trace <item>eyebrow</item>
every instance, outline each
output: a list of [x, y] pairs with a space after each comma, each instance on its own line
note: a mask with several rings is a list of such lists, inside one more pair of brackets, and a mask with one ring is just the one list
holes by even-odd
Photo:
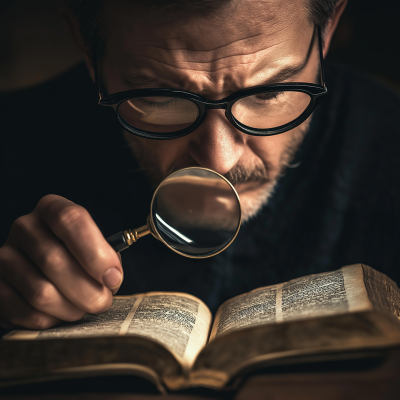
[[[304, 69], [308, 62], [312, 51], [312, 46], [314, 41], [313, 39], [311, 45], [309, 48], [307, 54], [305, 58], [300, 64], [296, 65], [287, 66], [282, 69], [278, 71], [273, 75], [264, 81], [254, 86], [261, 86], [266, 85], [277, 84], [282, 82], [298, 74]], [[159, 88], [180, 89], [179, 85], [173, 87], [164, 83], [166, 82], [159, 81], [143, 73], [139, 73], [134, 75], [123, 75], [122, 78], [126, 84], [130, 86], [135, 89], [144, 88], [142, 89], [153, 88]], [[241, 90], [246, 88], [236, 87], [237, 86], [227, 88], [227, 91], [232, 91], [232, 92]]]
[[169, 88], [169, 85], [166, 85], [166, 84], [151, 78], [151, 77], [145, 74], [137, 73], [139, 74], [131, 75], [122, 75], [122, 78], [124, 82], [135, 89], [138, 88]]
[[294, 76], [295, 76], [302, 71], [305, 67], [308, 61], [308, 55], [305, 60], [300, 64], [295, 66], [288, 66], [282, 69], [275, 74], [264, 81], [259, 85], [268, 85], [273, 84], [280, 83]]
[[[164, 82], [152, 78], [144, 74], [137, 74], [133, 76], [123, 76], [122, 78], [124, 82], [134, 89], [161, 88], [180, 89], [179, 85], [173, 86], [169, 85]], [[262, 82], [255, 86], [267, 85], [280, 83], [291, 77], [296, 75], [304, 69], [305, 65], [306, 64], [302, 64], [298, 66], [290, 66], [283, 69], [279, 71], [274, 75]], [[237, 91], [246, 88], [236, 87], [237, 86], [227, 88], [227, 91]]]

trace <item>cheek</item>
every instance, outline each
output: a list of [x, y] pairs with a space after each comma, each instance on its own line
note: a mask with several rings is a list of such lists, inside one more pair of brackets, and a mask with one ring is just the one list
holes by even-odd
[[156, 165], [164, 177], [172, 169], [177, 162], [181, 162], [188, 158], [188, 151], [189, 141], [187, 136], [179, 139], [169, 140], [164, 141], [160, 140], [150, 140], [138, 137], [134, 140], [138, 142], [142, 152], [152, 159], [152, 163]]
[[283, 155], [286, 151], [293, 139], [296, 133], [296, 128], [291, 131], [285, 132], [281, 134], [273, 136], [267, 137], [253, 137], [248, 141], [248, 145], [253, 152], [265, 163], [271, 165], [278, 166]]

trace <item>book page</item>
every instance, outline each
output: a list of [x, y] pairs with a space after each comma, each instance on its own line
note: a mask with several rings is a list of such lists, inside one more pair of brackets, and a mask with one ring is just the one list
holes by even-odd
[[288, 321], [308, 318], [312, 318], [365, 310], [372, 307], [367, 294], [363, 280], [363, 273], [361, 264], [354, 265], [343, 267], [335, 271], [312, 275], [307, 276], [290, 281], [282, 285], [282, 321]]
[[276, 321], [276, 297], [278, 285], [276, 286], [257, 289], [245, 294], [236, 297], [227, 301], [218, 309], [210, 337], [210, 341], [217, 336], [245, 327], [259, 325]]
[[110, 336], [115, 336], [119, 335], [123, 326], [129, 315], [141, 299], [142, 295], [136, 296], [118, 296], [114, 297], [112, 305], [108, 311], [100, 314], [87, 314], [79, 320], [74, 322], [67, 322], [50, 329], [42, 330], [25, 330], [13, 331], [6, 335], [3, 339], [15, 340], [42, 339], [69, 338], [101, 337]]
[[130, 296], [116, 296], [110, 309], [103, 314], [86, 314], [81, 320], [70, 323], [64, 323], [56, 327], [41, 331], [22, 330], [9, 332], [2, 340], [25, 340], [30, 339], [35, 340], [61, 338], [75, 338], [117, 336], [126, 335], [136, 335], [152, 339], [163, 345], [185, 365], [190, 366], [201, 349], [206, 343], [211, 322], [211, 314], [207, 307], [196, 297], [182, 293], [175, 293], [156, 292]]
[[185, 366], [190, 367], [193, 363], [197, 355], [207, 342], [208, 334], [210, 328], [212, 316], [209, 310], [203, 302], [193, 296], [181, 293], [155, 293], [150, 293], [143, 297], [126, 329], [126, 335], [134, 334], [149, 337], [157, 341], [162, 344], [172, 352]]
[[352, 265], [335, 271], [301, 277], [278, 285], [257, 289], [229, 300], [220, 307], [217, 313], [211, 334], [210, 340], [223, 334], [246, 327], [326, 316], [364, 310], [371, 307], [363, 281], [363, 274], [361, 265]]

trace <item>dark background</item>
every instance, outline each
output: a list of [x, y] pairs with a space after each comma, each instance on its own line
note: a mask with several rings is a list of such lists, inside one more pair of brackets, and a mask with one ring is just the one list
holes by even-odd
[[[75, 48], [59, 13], [60, 8], [65, 4], [66, 0], [0, 0], [0, 91], [8, 91], [34, 85], [49, 79], [63, 72], [80, 61], [80, 54]], [[400, 0], [350, 0], [335, 35], [328, 58], [339, 61], [375, 77], [400, 93]]]
[[347, 7], [343, 15], [333, 40], [328, 59], [335, 60], [374, 76], [387, 84], [400, 94], [400, 0], [349, 0]]

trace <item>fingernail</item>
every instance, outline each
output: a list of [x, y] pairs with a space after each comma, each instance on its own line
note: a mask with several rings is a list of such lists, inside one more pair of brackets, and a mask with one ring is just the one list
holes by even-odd
[[115, 267], [108, 269], [103, 276], [103, 281], [104, 285], [111, 289], [114, 289], [119, 288], [122, 282], [122, 275], [119, 269]]

